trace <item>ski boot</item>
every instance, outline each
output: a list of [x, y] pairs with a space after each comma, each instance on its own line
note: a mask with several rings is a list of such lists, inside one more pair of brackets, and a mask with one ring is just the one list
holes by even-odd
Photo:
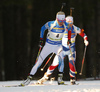
[[21, 84], [21, 86], [25, 86], [29, 84], [31, 82], [32, 78], [33, 77], [29, 75], [26, 80], [24, 80]]
[[38, 80], [36, 84], [43, 84], [43, 82], [47, 81], [49, 78], [46, 74], [42, 77], [42, 78]]
[[71, 78], [70, 79], [71, 85], [75, 85], [76, 83], [76, 81], [74, 77], [73, 77]]
[[58, 74], [58, 85], [63, 85], [64, 83], [63, 79], [61, 78], [63, 78], [63, 74]]

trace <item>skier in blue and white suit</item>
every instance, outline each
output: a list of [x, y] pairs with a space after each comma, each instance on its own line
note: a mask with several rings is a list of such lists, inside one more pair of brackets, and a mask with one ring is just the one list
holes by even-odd
[[75, 81], [75, 73], [76, 75], [75, 71], [76, 73], [75, 68], [76, 52], [75, 48], [75, 44], [76, 36], [79, 34], [84, 40], [85, 45], [88, 46], [88, 42], [89, 43], [87, 39], [87, 35], [85, 34], [83, 29], [81, 29], [73, 24], [73, 17], [71, 16], [67, 16], [66, 19], [66, 23], [70, 24], [67, 26], [71, 28], [71, 30], [65, 31], [62, 39], [62, 46], [63, 50], [58, 53], [55, 57], [52, 64], [49, 67], [47, 71], [44, 75], [39, 81], [38, 79], [38, 82], [42, 82], [43, 83], [45, 78], [50, 76], [53, 72], [56, 67], [58, 66], [59, 73], [58, 74], [58, 84], [60, 85], [64, 84], [63, 77], [64, 61], [64, 56], [68, 55], [69, 62], [69, 66], [70, 70], [69, 68], [70, 81], [73, 86], [76, 82]]
[[58, 54], [59, 52], [60, 50], [61, 52], [62, 46], [62, 39], [64, 32], [68, 29], [66, 28], [67, 24], [63, 23], [65, 22], [65, 13], [61, 11], [59, 12], [58, 12], [56, 16], [56, 19], [57, 20], [48, 22], [42, 26], [40, 34], [40, 46], [42, 46], [43, 42], [43, 38], [45, 30], [48, 29], [48, 31], [46, 41], [44, 46], [41, 52], [37, 61], [31, 70], [30, 74], [27, 78], [22, 84], [23, 85], [27, 85], [31, 82], [30, 81], [35, 73], [36, 73], [37, 70], [43, 62], [46, 57], [50, 54], [53, 53]]

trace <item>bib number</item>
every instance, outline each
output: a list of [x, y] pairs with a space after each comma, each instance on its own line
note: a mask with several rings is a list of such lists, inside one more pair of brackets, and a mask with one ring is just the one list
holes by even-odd
[[58, 39], [59, 35], [59, 34], [57, 34], [56, 36]]

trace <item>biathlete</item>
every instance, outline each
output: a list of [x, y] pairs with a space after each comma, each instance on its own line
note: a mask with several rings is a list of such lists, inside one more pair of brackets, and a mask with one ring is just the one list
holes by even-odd
[[[54, 53], [57, 55], [59, 52], [61, 48], [62, 50], [62, 38], [64, 33], [67, 29], [67, 24], [63, 23], [65, 22], [65, 13], [61, 11], [57, 13], [56, 16], [56, 20], [54, 21], [50, 21], [45, 24], [41, 27], [40, 36], [40, 46], [42, 46], [43, 42], [43, 38], [45, 30], [48, 29], [48, 31], [45, 44], [41, 52], [37, 61], [31, 70], [29, 75], [26, 80], [21, 83], [22, 86], [28, 85], [30, 82], [33, 76], [37, 71], [37, 70], [43, 62], [44, 60], [49, 54]], [[49, 77], [44, 77], [44, 80], [47, 80], [48, 78]]]

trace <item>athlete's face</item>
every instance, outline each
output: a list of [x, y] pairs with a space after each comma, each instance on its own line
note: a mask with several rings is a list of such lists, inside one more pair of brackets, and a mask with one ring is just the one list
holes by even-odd
[[73, 23], [68, 23], [71, 28], [73, 25]]
[[65, 23], [63, 21], [59, 21], [57, 20], [58, 25], [61, 26]]

